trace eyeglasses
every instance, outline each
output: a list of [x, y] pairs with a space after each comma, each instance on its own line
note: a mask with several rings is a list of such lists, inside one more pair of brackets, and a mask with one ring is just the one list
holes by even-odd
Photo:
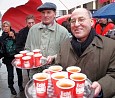
[[77, 21], [79, 24], [83, 24], [85, 21], [86, 20], [89, 18], [79, 18], [77, 19], [71, 19], [70, 22], [72, 24], [76, 24]]

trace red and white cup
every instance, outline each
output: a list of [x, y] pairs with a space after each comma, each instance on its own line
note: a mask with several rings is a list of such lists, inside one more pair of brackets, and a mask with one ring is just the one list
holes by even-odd
[[68, 76], [67, 72], [61, 71], [63, 72], [57, 72], [52, 74], [51, 77], [52, 83], [54, 88], [54, 92], [58, 97], [59, 92], [57, 91], [59, 91], [56, 85], [56, 82], [62, 79], [67, 79], [68, 77]]
[[75, 98], [83, 98], [85, 85], [85, 81], [87, 78], [87, 76], [85, 74], [81, 73], [75, 73], [70, 75], [70, 79], [74, 81], [75, 82], [75, 86], [74, 91]]
[[26, 56], [26, 53], [30, 52], [26, 50], [25, 50], [18, 52], [24, 56]]
[[30, 52], [26, 53], [26, 56], [30, 56], [31, 57], [30, 62], [31, 66], [33, 66], [35, 61], [34, 60], [34, 53], [33, 52]]
[[26, 56], [22, 57], [23, 64], [23, 68], [27, 68], [28, 69], [32, 68], [31, 63], [31, 57], [29, 56]]
[[39, 67], [41, 65], [41, 61], [40, 60], [42, 56], [42, 54], [40, 53], [36, 53], [38, 54], [34, 54], [35, 63], [34, 64], [35, 67]]
[[41, 53], [41, 50], [39, 49], [35, 49], [33, 50], [34, 54]]
[[57, 98], [73, 98], [73, 92], [75, 84], [76, 83], [72, 80], [68, 79], [62, 79], [56, 82], [56, 87], [57, 85], [59, 92], [58, 90], [59, 94], [59, 97]]
[[40, 97], [46, 98], [47, 94], [47, 90], [48, 84], [49, 74], [45, 73], [38, 73], [33, 75], [34, 84], [36, 92], [37, 97], [39, 97], [42, 98]]
[[81, 68], [76, 66], [69, 66], [71, 67], [67, 67], [66, 70], [68, 73], [68, 78], [70, 78], [70, 75], [74, 73], [79, 73], [81, 70]]
[[21, 54], [18, 54], [14, 55], [16, 63], [16, 66], [22, 68], [23, 62], [22, 64], [22, 59], [23, 55]]
[[56, 65], [52, 65], [54, 66], [50, 66], [49, 69], [50, 74], [56, 73], [57, 72], [61, 72], [63, 70], [62, 66]]

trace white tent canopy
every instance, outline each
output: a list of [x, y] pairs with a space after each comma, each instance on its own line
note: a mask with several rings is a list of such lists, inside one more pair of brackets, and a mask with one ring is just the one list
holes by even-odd
[[[57, 10], [67, 10], [80, 5], [93, 1], [96, 1], [94, 0], [40, 0], [44, 3], [45, 2], [51, 2], [56, 4], [57, 6]], [[11, 7], [15, 7], [21, 5], [22, 5], [28, 2], [30, 0], [0, 0], [0, 10], [6, 10], [10, 8]]]
[[57, 10], [68, 10], [75, 7], [83, 4], [88, 3], [92, 1], [96, 1], [94, 0], [40, 0], [44, 3], [45, 2], [51, 2], [57, 5]]
[[[57, 8], [57, 10], [68, 10], [77, 6], [87, 3], [94, 1], [96, 0], [40, 0], [44, 3], [47, 2], [51, 2], [55, 4], [56, 4]], [[2, 14], [2, 16], [4, 12], [9, 9], [9, 8], [18, 6], [23, 5], [29, 1], [30, 0], [0, 0], [0, 10]]]

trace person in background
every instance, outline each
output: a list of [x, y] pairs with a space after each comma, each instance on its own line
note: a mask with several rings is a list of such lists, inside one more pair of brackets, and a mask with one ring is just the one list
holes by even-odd
[[115, 26], [115, 18], [113, 19], [111, 19]]
[[[47, 2], [43, 4], [36, 9], [40, 12], [41, 12], [41, 22], [36, 24], [30, 28], [26, 42], [25, 47], [25, 49], [32, 51], [35, 49], [40, 49], [43, 56], [47, 58], [47, 64], [51, 64], [52, 60], [51, 58], [55, 58], [56, 57], [58, 52], [59, 52], [60, 46], [60, 45], [65, 39], [69, 37], [68, 34], [68, 30], [62, 26], [57, 23], [56, 23], [55, 19], [56, 15], [56, 5], [52, 3], [48, 2]], [[49, 66], [46, 65], [42, 66], [42, 67], [30, 70], [31, 76], [35, 73], [38, 72], [43, 72], [41, 71], [48, 67]]]
[[[81, 72], [87, 75], [88, 78], [93, 82], [91, 86], [95, 91], [94, 94], [94, 98], [111, 98], [114, 96], [115, 98], [115, 41], [111, 39], [101, 35], [98, 35], [92, 27], [93, 23], [91, 12], [84, 8], [77, 8], [72, 12], [71, 19], [71, 29], [73, 36], [72, 38], [69, 38], [61, 44], [60, 52], [59, 53], [55, 61], [55, 64], [60, 64], [63, 68], [65, 71], [67, 67], [72, 66], [78, 66], [81, 68]], [[44, 71], [45, 73], [45, 70]]]
[[[29, 30], [35, 23], [35, 17], [32, 15], [28, 15], [26, 18], [26, 24], [27, 26], [21, 29], [18, 34], [16, 38], [16, 52], [18, 53], [23, 50], [24, 50], [25, 45], [27, 37]], [[31, 70], [27, 69], [28, 76], [29, 78], [29, 71]]]
[[[4, 21], [2, 24], [2, 28], [3, 32], [1, 38], [2, 42], [4, 46], [4, 51], [3, 56], [4, 58], [2, 59], [4, 64], [6, 64], [6, 66], [8, 74], [8, 86], [10, 89], [12, 94], [15, 95], [17, 94], [15, 89], [14, 88], [13, 83], [14, 85], [14, 80], [13, 82], [14, 76], [14, 67], [11, 63], [14, 58], [15, 52], [16, 54], [15, 49], [16, 38], [16, 34], [15, 32], [11, 27], [11, 25], [9, 21]], [[18, 78], [18, 83], [19, 89], [20, 91], [24, 91], [23, 84], [22, 70], [17, 68], [16, 69], [16, 70]], [[12, 43], [14, 44], [11, 44]], [[12, 45], [14, 46], [11, 46]], [[11, 47], [8, 47], [9, 46]]]
[[100, 18], [98, 21], [98, 23], [96, 23], [95, 28], [96, 32], [99, 34], [104, 36], [105, 35], [109, 32], [108, 31], [114, 28], [114, 23], [110, 22], [109, 22], [107, 18]]
[[70, 20], [70, 16], [67, 20], [63, 21], [61, 25], [65, 27], [68, 31], [69, 33], [69, 37], [73, 36], [71, 34], [71, 33]]
[[32, 15], [28, 15], [26, 18], [26, 27], [22, 28], [19, 32], [16, 38], [16, 52], [18, 53], [23, 50], [24, 50], [25, 45], [27, 37], [29, 30], [35, 23], [35, 17]]

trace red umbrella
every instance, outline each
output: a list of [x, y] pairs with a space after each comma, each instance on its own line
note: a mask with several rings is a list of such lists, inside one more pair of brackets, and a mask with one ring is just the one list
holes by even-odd
[[56, 19], [57, 23], [62, 24], [62, 22], [68, 20], [69, 17], [70, 19], [71, 14], [67, 14], [69, 15], [64, 15], [59, 17]]
[[2, 22], [8, 20], [6, 21], [10, 21], [13, 29], [17, 32], [21, 29], [26, 26], [25, 17], [26, 19], [27, 15], [32, 14], [36, 17], [36, 22], [40, 22], [41, 18], [40, 13], [36, 10], [38, 6], [40, 6], [42, 4], [41, 0], [29, 0], [25, 5], [17, 6], [19, 7], [13, 8], [13, 7], [6, 11], [2, 18]]

